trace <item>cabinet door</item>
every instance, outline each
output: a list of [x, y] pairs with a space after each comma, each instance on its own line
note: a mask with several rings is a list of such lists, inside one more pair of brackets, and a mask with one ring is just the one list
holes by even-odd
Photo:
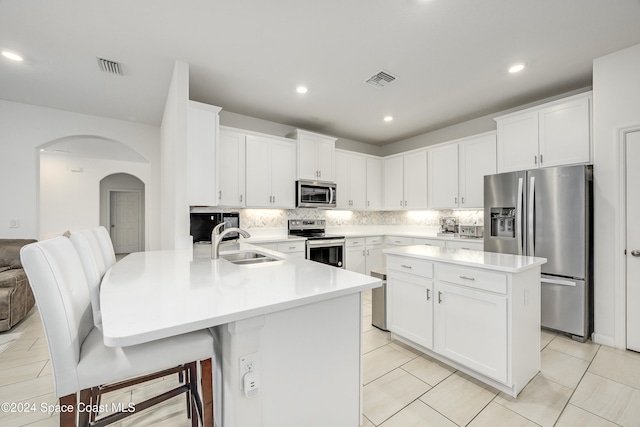
[[299, 132], [297, 145], [298, 173], [299, 179], [304, 179], [315, 180], [319, 179], [318, 174], [318, 170], [316, 167], [316, 140], [314, 136]]
[[220, 130], [220, 135], [218, 143], [218, 206], [243, 207], [245, 204], [244, 196], [245, 186], [245, 134], [239, 132], [228, 130]]
[[458, 143], [449, 145], [429, 150], [428, 155], [428, 187], [429, 209], [457, 208], [459, 203], [458, 188], [458, 179], [459, 175], [458, 170], [459, 161], [458, 156]]
[[423, 209], [427, 208], [427, 151], [424, 150], [402, 156], [404, 157], [404, 209]]
[[365, 274], [369, 275], [372, 269], [380, 269], [384, 268], [384, 255], [382, 251], [383, 248], [382, 245], [375, 245], [371, 246], [366, 246], [366, 265]]
[[334, 166], [334, 162], [335, 140], [331, 138], [326, 138], [316, 137], [316, 167], [319, 173], [318, 179], [325, 181], [335, 181]]
[[435, 351], [480, 373], [501, 382], [507, 382], [507, 335], [508, 331], [507, 322], [507, 297], [441, 282], [437, 282], [436, 295], [434, 295]]
[[539, 114], [539, 140], [540, 162], [542, 167], [546, 167], [590, 162], [590, 98], [580, 98], [575, 100], [541, 110]]
[[271, 189], [271, 161], [270, 144], [268, 140], [252, 136], [246, 136], [246, 207], [270, 207], [272, 198]]
[[384, 204], [385, 210], [400, 210], [404, 208], [403, 177], [403, 156], [396, 156], [398, 157], [384, 158]]
[[364, 210], [366, 206], [366, 160], [364, 156], [358, 155], [351, 155], [349, 166], [350, 184], [350, 198], [351, 202], [350, 209]]
[[433, 281], [423, 277], [397, 272], [390, 269], [387, 278], [388, 327], [390, 331], [429, 349], [433, 348]]
[[538, 167], [538, 112], [535, 111], [514, 116], [497, 120], [497, 173], [531, 169]]
[[375, 210], [380, 210], [382, 206], [382, 160], [378, 158], [366, 157], [366, 209]]
[[336, 201], [336, 207], [339, 209], [350, 209], [351, 191], [351, 186], [349, 166], [350, 155], [348, 153], [340, 152], [336, 152], [335, 156], [336, 172], [336, 184], [337, 188]]
[[291, 209], [295, 209], [295, 144], [286, 142], [274, 141], [271, 144], [271, 184], [272, 206], [282, 208]]
[[218, 114], [221, 108], [189, 100], [187, 118], [187, 190], [189, 205], [199, 205], [216, 206], [218, 202], [216, 192], [216, 146], [216, 139], [218, 132]]
[[497, 173], [496, 166], [496, 134], [492, 133], [459, 144], [459, 159], [460, 163], [459, 172], [460, 181], [459, 182], [459, 206], [462, 208], [471, 208], [482, 209], [484, 205], [484, 176]]
[[346, 250], [346, 270], [357, 272], [362, 274], [366, 274], [366, 267], [365, 250], [364, 246], [358, 246]]

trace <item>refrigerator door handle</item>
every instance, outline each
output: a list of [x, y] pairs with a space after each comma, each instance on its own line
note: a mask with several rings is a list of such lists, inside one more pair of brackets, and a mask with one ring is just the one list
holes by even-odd
[[541, 278], [541, 283], [546, 283], [559, 285], [564, 286], [570, 286], [574, 287], [576, 286], [576, 282], [566, 280], [556, 279]]
[[528, 211], [528, 246], [529, 250], [527, 255], [531, 256], [535, 256], [535, 246], [534, 242], [535, 230], [534, 206], [535, 196], [535, 177], [532, 176], [530, 180], [529, 190]]
[[524, 225], [522, 220], [522, 208], [524, 195], [523, 192], [523, 178], [518, 178], [518, 188], [516, 210], [516, 235], [518, 250], [518, 255], [523, 255], [523, 233]]

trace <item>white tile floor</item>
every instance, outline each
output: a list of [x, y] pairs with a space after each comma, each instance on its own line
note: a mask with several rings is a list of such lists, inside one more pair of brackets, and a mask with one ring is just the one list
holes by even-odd
[[[416, 351], [391, 339], [390, 335], [371, 326], [371, 297], [369, 292], [364, 296], [363, 371], [364, 392], [363, 427], [480, 426], [556, 426], [560, 427], [619, 426], [640, 426], [640, 354], [603, 347], [590, 343], [580, 344], [564, 337], [546, 332], [541, 332], [542, 354], [542, 370], [518, 397], [514, 399]], [[40, 412], [40, 405], [56, 405], [48, 352], [38, 312], [33, 310], [27, 318], [8, 333], [23, 332], [21, 337], [0, 355], [0, 402], [30, 402], [36, 405], [37, 411], [26, 413], [0, 413], [0, 426], [58, 426], [58, 416]], [[116, 426], [190, 426], [186, 417], [184, 396], [177, 396], [159, 407], [132, 417]], [[128, 389], [109, 398], [108, 402], [139, 402], [145, 395], [175, 385], [175, 377], [157, 381], [147, 386]]]

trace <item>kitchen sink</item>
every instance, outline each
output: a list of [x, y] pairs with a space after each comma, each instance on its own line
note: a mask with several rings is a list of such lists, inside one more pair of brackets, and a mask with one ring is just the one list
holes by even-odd
[[280, 260], [279, 258], [275, 258], [259, 252], [249, 251], [243, 251], [241, 252], [236, 252], [232, 253], [220, 254], [220, 258], [226, 259], [228, 261], [234, 264], [243, 265], [255, 264], [262, 263], [266, 263]]

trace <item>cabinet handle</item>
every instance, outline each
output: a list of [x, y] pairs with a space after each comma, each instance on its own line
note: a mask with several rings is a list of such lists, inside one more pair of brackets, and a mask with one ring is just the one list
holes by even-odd
[[406, 207], [408, 203], [407, 203], [406, 199], [404, 202], [404, 206]]
[[321, 177], [321, 171], [322, 170], [318, 171], [318, 177]]
[[442, 301], [442, 292], [440, 291], [438, 291], [438, 303], [440, 304]]
[[461, 197], [461, 203], [464, 204], [465, 203], [464, 198], [465, 197]]
[[[475, 278], [473, 277], [463, 276], [459, 276], [461, 279], [475, 281]], [[461, 248], [464, 249], [468, 249], [466, 248]]]
[[402, 199], [400, 202], [400, 206], [403, 206], [403, 202]]
[[540, 165], [544, 164], [543, 163], [543, 154], [540, 154]]
[[366, 255], [368, 256], [370, 254], [368, 248], [366, 251]]
[[402, 242], [400, 241], [396, 241], [398, 240], [394, 241], [396, 244], [400, 244]]
[[370, 205], [370, 201], [367, 201], [367, 207], [371, 206]]
[[412, 269], [412, 266], [408, 265], [403, 265], [405, 264], [401, 265], [401, 267], [409, 269]]
[[430, 300], [430, 289], [427, 288], [426, 291], [426, 296], [427, 300]]
[[297, 248], [294, 246], [293, 247], [289, 247], [290, 250], [295, 249]]
[[366, 255], [365, 252], [367, 251], [363, 250], [362, 252], [364, 257]]
[[276, 201], [276, 199], [274, 195], [273, 197], [273, 203], [277, 202]]
[[221, 190], [219, 190], [219, 200], [221, 200]]
[[454, 204], [457, 205], [458, 203], [458, 197], [455, 197], [454, 200]]
[[430, 243], [424, 243], [425, 246], [434, 246]]
[[241, 193], [240, 198], [240, 202], [244, 201], [243, 200], [243, 196]]
[[537, 165], [538, 164], [537, 161], [537, 155], [534, 155], [534, 164]]

